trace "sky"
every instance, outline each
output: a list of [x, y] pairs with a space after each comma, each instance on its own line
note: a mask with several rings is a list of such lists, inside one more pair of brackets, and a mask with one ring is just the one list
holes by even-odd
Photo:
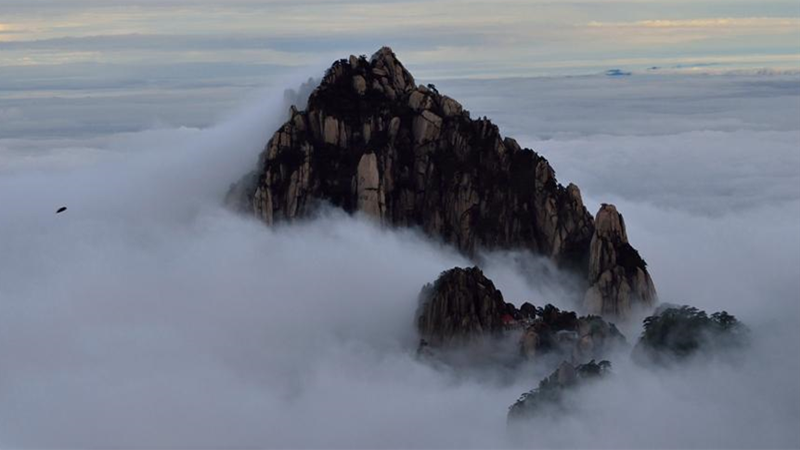
[[371, 54], [383, 45], [391, 46], [419, 81], [441, 83], [448, 80], [599, 74], [612, 69], [641, 74], [666, 73], [727, 73], [734, 71], [781, 73], [800, 71], [800, 4], [795, 0], [499, 0], [367, 1], [323, 0], [301, 1], [265, 0], [208, 1], [166, 0], [0, 0], [0, 138], [91, 135], [140, 130], [161, 126], [208, 127], [259, 89], [293, 86], [301, 75], [318, 77], [333, 60], [353, 54]]
[[[0, 448], [503, 448], [800, 448], [800, 229], [800, 4], [796, 1], [745, 0], [411, 1], [216, 1], [0, 0], [0, 347]], [[320, 74], [334, 59], [373, 51], [388, 44], [417, 79], [460, 101], [473, 117], [489, 116], [506, 135], [548, 157], [561, 183], [577, 183], [592, 214], [605, 202], [614, 203], [624, 216], [629, 238], [647, 262], [661, 301], [731, 312], [752, 330], [753, 342], [733, 361], [701, 360], [658, 373], [632, 365], [625, 349], [611, 356], [615, 376], [571, 396], [572, 413], [537, 422], [519, 434], [506, 427], [506, 408], [551, 370], [535, 366], [511, 373], [493, 366], [463, 374], [418, 361], [413, 321], [419, 290], [445, 269], [473, 264], [452, 249], [411, 230], [381, 228], [365, 219], [332, 211], [299, 226], [269, 228], [221, 207], [228, 186], [253, 167], [262, 148], [288, 114], [284, 91]], [[574, 308], [568, 282], [546, 260], [524, 253], [498, 252], [484, 255], [484, 269], [508, 301]], [[642, 328], [635, 322], [618, 325], [633, 344]], [[609, 69], [631, 72], [631, 76], [606, 76]]]
[[329, 60], [331, 55], [373, 52], [382, 45], [390, 45], [426, 77], [522, 76], [558, 72], [585, 72], [607, 67], [700, 66], [798, 68], [797, 46], [800, 41], [800, 7], [795, 0], [584, 0], [568, 1], [536, 0], [498, 0], [490, 2], [467, 0], [431, 0], [351, 1], [329, 0], [293, 1], [277, 0], [195, 1], [3, 0], [0, 27], [0, 67], [94, 64], [174, 66], [184, 64], [209, 64], [205, 69], [231, 76], [238, 70], [266, 70], [265, 66], [289, 67]]

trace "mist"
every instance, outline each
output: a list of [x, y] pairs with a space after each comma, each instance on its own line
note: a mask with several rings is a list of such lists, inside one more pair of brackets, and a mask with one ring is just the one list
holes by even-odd
[[[751, 329], [753, 342], [733, 363], [705, 358], [660, 372], [633, 365], [626, 350], [612, 356], [613, 376], [582, 388], [571, 397], [574, 412], [533, 422], [522, 432], [507, 429], [506, 409], [552, 368], [526, 368], [510, 377], [464, 374], [417, 360], [413, 320], [420, 288], [448, 268], [473, 264], [451, 248], [412, 230], [388, 229], [332, 209], [300, 224], [269, 228], [220, 206], [228, 186], [251, 168], [269, 136], [286, 116], [282, 90], [254, 92], [252, 101], [208, 128], [161, 128], [76, 139], [2, 141], [0, 183], [0, 446], [20, 448], [184, 448], [301, 447], [305, 448], [670, 447], [800, 447], [800, 297], [800, 122], [782, 121], [776, 130], [747, 126], [754, 103], [740, 102], [742, 111], [717, 111], [688, 130], [677, 101], [651, 107], [669, 123], [681, 124], [666, 134], [622, 132], [637, 127], [619, 113], [621, 136], [596, 132], [594, 123], [575, 124], [575, 135], [516, 136], [504, 130], [538, 122], [548, 114], [568, 115], [568, 109], [540, 112], [541, 117], [501, 116], [500, 130], [549, 157], [562, 183], [577, 182], [592, 213], [603, 202], [614, 202], [625, 216], [630, 240], [647, 260], [662, 301], [733, 313]], [[542, 259], [522, 253], [483, 254], [483, 267], [509, 302], [574, 308], [568, 278]], [[756, 102], [792, 114], [798, 88]], [[495, 102], [468, 96], [462, 102], [477, 115], [490, 111]], [[740, 119], [741, 126], [721, 130], [708, 125], [729, 114]], [[642, 331], [639, 322], [619, 324], [631, 345]], [[523, 94], [535, 99], [542, 86]], [[70, 209], [56, 216], [53, 212], [63, 204]]]

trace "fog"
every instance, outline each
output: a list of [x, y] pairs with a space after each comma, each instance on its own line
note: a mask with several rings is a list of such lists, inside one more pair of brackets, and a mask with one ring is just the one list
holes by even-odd
[[[254, 92], [251, 102], [208, 128], [157, 128], [140, 132], [51, 140], [19, 139], [0, 141], [0, 446], [17, 448], [444, 447], [800, 447], [800, 226], [800, 111], [797, 86], [756, 102], [746, 100], [760, 90], [732, 89], [730, 77], [710, 78], [692, 92], [712, 92], [715, 81], [737, 99], [688, 125], [681, 111], [682, 98], [663, 98], [646, 112], [661, 119], [660, 133], [635, 126], [640, 119], [618, 109], [619, 133], [599, 133], [591, 119], [575, 120], [573, 134], [529, 132], [517, 137], [550, 159], [562, 183], [576, 181], [593, 213], [601, 202], [615, 202], [625, 217], [630, 239], [647, 261], [662, 301], [731, 312], [752, 330], [753, 343], [734, 363], [701, 359], [682, 367], [657, 372], [632, 365], [625, 350], [611, 356], [614, 376], [583, 388], [570, 397], [573, 413], [532, 422], [522, 433], [506, 427], [506, 408], [553, 368], [526, 368], [509, 377], [462, 373], [417, 360], [413, 319], [420, 287], [451, 267], [472, 264], [455, 251], [412, 230], [390, 230], [331, 209], [303, 224], [270, 228], [220, 207], [227, 187], [250, 168], [267, 139], [286, 114], [281, 92]], [[483, 267], [510, 302], [552, 303], [571, 309], [569, 278], [539, 258], [517, 253], [485, 254]], [[526, 128], [585, 107], [566, 103], [560, 109], [500, 117], [501, 130]], [[496, 83], [486, 83], [481, 94], [458, 96], [475, 115], [489, 114], [498, 100], [484, 97]], [[544, 80], [518, 95], [535, 102], [573, 81], [554, 79], [551, 91]], [[795, 114], [794, 119], [754, 123], [760, 116], [752, 108]], [[609, 97], [632, 88], [653, 95], [661, 86], [623, 85]], [[639, 323], [620, 324], [631, 344], [638, 338]], [[579, 81], [586, 90], [606, 79], [589, 77]], [[666, 88], [687, 85], [677, 74]]]

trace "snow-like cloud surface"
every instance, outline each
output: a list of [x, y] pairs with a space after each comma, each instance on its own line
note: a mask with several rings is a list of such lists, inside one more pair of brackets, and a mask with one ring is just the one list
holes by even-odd
[[[615, 377], [578, 392], [576, 413], [531, 425], [531, 435], [508, 432], [505, 408], [540, 379], [537, 373], [519, 373], [514, 376], [466, 375], [435, 369], [416, 360], [413, 320], [419, 288], [447, 268], [470, 263], [453, 251], [410, 230], [390, 230], [335, 212], [303, 225], [270, 229], [221, 209], [220, 202], [229, 184], [245, 172], [285, 113], [280, 90], [207, 128], [157, 127], [143, 132], [103, 133], [40, 140], [19, 134], [0, 143], [0, 445], [13, 448], [101, 447], [429, 447], [794, 447], [800, 445], [800, 396], [798, 339], [800, 327], [800, 138], [797, 79], [789, 77], [674, 77], [610, 79], [597, 77], [513, 81], [506, 91], [499, 82], [443, 82], [438, 89], [463, 101], [474, 114], [495, 117], [505, 132], [550, 158], [562, 182], [577, 181], [590, 208], [614, 201], [624, 214], [631, 240], [648, 262], [663, 301], [692, 304], [711, 311], [726, 309], [751, 327], [755, 341], [736, 366], [713, 362], [655, 374], [630, 365], [625, 353], [613, 356]], [[515, 255], [497, 254], [488, 256], [486, 270], [510, 301], [565, 304], [556, 288], [515, 262]], [[629, 341], [636, 339], [636, 323], [625, 326]], [[5, 112], [11, 121], [27, 112]], [[64, 204], [70, 209], [56, 216], [53, 211]]]

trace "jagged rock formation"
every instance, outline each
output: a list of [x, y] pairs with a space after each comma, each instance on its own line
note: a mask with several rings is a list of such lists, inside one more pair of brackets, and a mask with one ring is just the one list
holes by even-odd
[[663, 305], [652, 315], [643, 320], [644, 330], [632, 353], [633, 360], [644, 365], [650, 364], [667, 365], [684, 360], [701, 352], [708, 356], [721, 355], [727, 350], [740, 348], [748, 342], [749, 330], [737, 319], [725, 311], [713, 313], [709, 316], [706, 312], [690, 306]]
[[455, 341], [463, 342], [482, 337], [496, 335], [504, 329], [503, 316], [508, 313], [501, 293], [478, 267], [466, 268], [454, 268], [442, 273], [435, 283], [424, 286], [419, 297], [419, 309], [417, 315], [417, 328], [424, 344], [437, 346]]
[[421, 339], [420, 352], [430, 352], [432, 348], [450, 347], [487, 337], [512, 336], [513, 340], [507, 342], [509, 348], [517, 341], [519, 359], [533, 360], [546, 355], [559, 360], [566, 358], [576, 364], [605, 357], [618, 345], [626, 345], [626, 340], [615, 326], [596, 316], [579, 317], [573, 312], [562, 311], [550, 304], [538, 309], [527, 302], [518, 310], [513, 304], [505, 302], [501, 293], [479, 268], [454, 268], [442, 273], [434, 283], [425, 285], [420, 294], [417, 315], [417, 329]]
[[579, 317], [573, 312], [561, 311], [552, 305], [547, 304], [542, 310], [538, 311], [534, 319], [526, 323], [523, 333], [519, 341], [520, 351], [523, 357], [527, 359], [532, 359], [544, 354], [554, 354], [562, 358], [566, 358], [575, 363], [579, 363], [607, 356], [615, 347], [626, 345], [626, 340], [613, 323], [609, 323], [597, 316], [589, 316]]
[[591, 285], [585, 296], [585, 309], [590, 314], [615, 316], [625, 318], [635, 304], [652, 305], [656, 302], [655, 288], [644, 261], [639, 254], [628, 242], [624, 220], [613, 205], [603, 204], [596, 217], [594, 231], [590, 245], [588, 278]]
[[610, 373], [611, 363], [605, 360], [597, 363], [593, 360], [585, 364], [574, 365], [565, 361], [549, 376], [541, 380], [537, 388], [523, 394], [514, 404], [509, 407], [508, 418], [509, 422], [531, 418], [543, 413], [549, 408], [560, 409], [565, 408], [562, 402], [564, 394], [573, 388], [590, 380], [600, 378]]
[[[386, 46], [369, 58], [355, 56], [335, 62], [309, 97], [305, 111], [291, 108], [291, 118], [275, 133], [260, 156], [256, 169], [230, 188], [226, 202], [235, 208], [251, 213], [268, 224], [295, 220], [310, 215], [321, 201], [351, 212], [360, 212], [388, 225], [419, 227], [428, 234], [453, 245], [470, 257], [480, 249], [523, 249], [551, 257], [561, 265], [587, 273], [591, 239], [595, 233], [594, 220], [584, 206], [579, 188], [572, 184], [565, 187], [558, 183], [548, 161], [530, 149], [523, 149], [511, 138], [502, 138], [497, 127], [486, 118], [475, 119], [455, 100], [439, 93], [432, 85], [420, 86]], [[624, 278], [612, 277], [597, 287], [602, 311], [621, 311], [617, 284]], [[614, 306], [605, 308], [606, 296]]]
[[402, 226], [417, 226], [470, 254], [479, 248], [523, 248], [554, 257], [584, 257], [593, 231], [592, 218], [583, 205], [578, 186], [563, 187], [556, 182], [554, 170], [543, 157], [500, 135], [498, 128], [487, 119], [472, 120], [459, 103], [429, 87], [419, 86], [389, 48], [383, 48], [370, 59], [352, 57], [335, 63], [311, 95], [305, 111], [292, 110], [292, 118], [277, 131], [262, 154], [255, 175], [238, 184], [228, 196], [230, 202], [249, 210], [268, 224], [307, 216], [320, 199], [351, 212], [362, 211], [387, 223]]

